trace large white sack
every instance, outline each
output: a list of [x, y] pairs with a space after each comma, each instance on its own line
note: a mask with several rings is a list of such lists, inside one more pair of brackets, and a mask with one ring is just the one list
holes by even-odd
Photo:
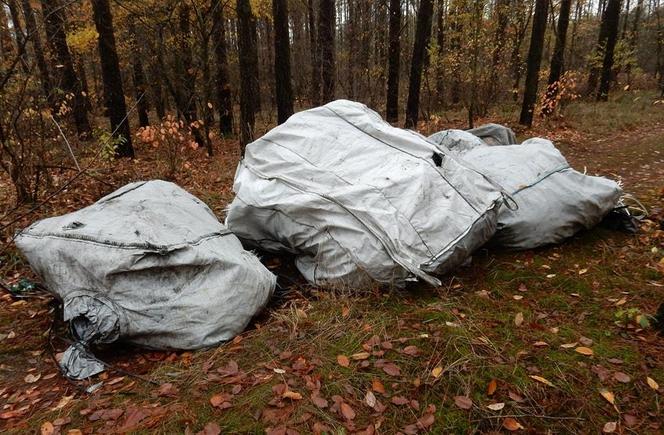
[[418, 133], [391, 127], [376, 113], [359, 103], [339, 100], [320, 107], [295, 114], [287, 121], [248, 146], [236, 174], [234, 188], [236, 197], [228, 209], [227, 226], [248, 245], [269, 251], [295, 253], [297, 267], [308, 281], [318, 284], [339, 284], [356, 285], [369, 279], [402, 286], [406, 280], [416, 277], [435, 285], [440, 281], [430, 275], [446, 273], [466, 260], [473, 251], [491, 238], [495, 231], [497, 210], [502, 202], [501, 193], [490, 181], [455, 158], [438, 149]]
[[520, 145], [491, 146], [469, 132], [458, 130], [445, 130], [428, 137], [443, 150], [449, 150], [501, 185], [511, 195], [518, 207], [502, 207], [499, 213], [498, 228], [494, 241], [503, 246], [514, 249], [528, 249], [554, 243], [558, 243], [582, 230], [594, 227], [611, 211], [620, 206], [622, 190], [616, 182], [602, 177], [589, 176], [572, 169], [562, 154], [549, 140], [538, 138], [529, 139]]
[[64, 321], [70, 321], [79, 342], [66, 352], [61, 364], [70, 377], [83, 378], [102, 370], [101, 365], [87, 353], [87, 345], [93, 342], [110, 342], [121, 339], [154, 349], [197, 349], [231, 339], [245, 328], [251, 319], [265, 306], [275, 287], [276, 279], [253, 254], [244, 250], [239, 240], [220, 222], [203, 202], [174, 184], [161, 181], [131, 183], [90, 206], [73, 213], [36, 222], [17, 236], [16, 243], [46, 287], [64, 302]]

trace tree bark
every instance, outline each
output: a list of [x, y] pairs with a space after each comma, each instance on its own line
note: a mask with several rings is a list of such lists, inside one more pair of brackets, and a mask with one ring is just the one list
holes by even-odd
[[[494, 36], [494, 40], [495, 44], [493, 48], [492, 59], [491, 74], [489, 84], [488, 101], [495, 101], [498, 94], [500, 85], [498, 77], [500, 69], [500, 65], [505, 44], [506, 29], [509, 21], [509, 12], [510, 0], [496, 0], [495, 13], [496, 26]], [[571, 0], [562, 0], [566, 2]]]
[[320, 71], [320, 66], [318, 58], [318, 52], [316, 24], [316, 17], [314, 5], [314, 0], [308, 0], [308, 6], [307, 10], [308, 14], [309, 40], [310, 44], [311, 66], [311, 75], [310, 98], [312, 105], [320, 105], [320, 82], [321, 78]]
[[560, 90], [560, 84], [559, 82], [564, 70], [564, 54], [571, 7], [571, 0], [561, 0], [556, 36], [556, 41], [550, 67], [550, 71], [548, 79], [548, 86], [542, 111], [542, 115], [550, 115], [555, 108], [555, 104], [556, 98]]
[[227, 136], [233, 134], [233, 110], [231, 89], [228, 76], [228, 62], [225, 25], [225, 20], [223, 10], [223, 3], [216, 0], [212, 0], [213, 16], [213, 30], [212, 34], [215, 54], [217, 64], [215, 78], [218, 110], [219, 114], [219, 126], [222, 136]]
[[389, 11], [389, 27], [388, 70], [387, 90], [386, 99], [386, 121], [393, 123], [397, 123], [399, 119], [399, 94], [401, 47], [401, 0], [390, 0]]
[[406, 115], [405, 128], [416, 128], [419, 116], [420, 90], [421, 86], [422, 72], [424, 65], [428, 63], [428, 52], [427, 48], [431, 36], [431, 32], [433, 11], [433, 0], [421, 0], [419, 9], [417, 15], [417, 20], [409, 81], [409, 91], [406, 110]]
[[[596, 57], [603, 58], [605, 51], [605, 45], [608, 35], [608, 31], [607, 10], [602, 7], [602, 16], [595, 53]], [[591, 64], [586, 90], [588, 95], [592, 95], [596, 91], [601, 69], [595, 64]]]
[[607, 101], [610, 88], [614, 58], [614, 52], [618, 37], [619, 23], [621, 7], [621, 0], [608, 0], [606, 11], [606, 20], [607, 36], [601, 75], [599, 89], [597, 95], [597, 101]]
[[278, 117], [278, 124], [284, 123], [293, 113], [293, 95], [291, 74], [290, 47], [288, 4], [288, 0], [273, 0], [272, 5], [273, 9], [274, 29], [275, 33], [274, 38], [274, 57], [275, 87]]
[[16, 38], [17, 50], [20, 60], [21, 69], [26, 73], [28, 72], [28, 65], [26, 51], [26, 35], [22, 28], [22, 24], [20, 20], [20, 13], [15, 0], [7, 0], [8, 5], [13, 26], [13, 30]]
[[111, 130], [116, 132], [115, 136], [122, 139], [116, 149], [116, 156], [133, 158], [134, 154], [126, 108], [121, 74], [115, 40], [112, 16], [108, 0], [92, 0], [93, 14], [96, 29], [99, 35], [98, 42], [104, 92], [106, 105], [110, 122]]
[[237, 16], [239, 60], [240, 80], [240, 144], [242, 156], [247, 144], [253, 140], [253, 133], [255, 122], [255, 98], [253, 94], [255, 86], [257, 63], [255, 62], [256, 52], [255, 40], [252, 36], [252, 29], [253, 21], [251, 7], [249, 0], [237, 0], [236, 6]]
[[537, 97], [538, 86], [541, 61], [548, 16], [549, 0], [536, 0], [530, 44], [527, 61], [527, 67], [523, 103], [520, 118], [520, 123], [527, 126], [532, 126], [533, 114]]
[[32, 8], [30, 0], [22, 0], [22, 7], [26, 25], [27, 36], [32, 45], [34, 54], [39, 72], [40, 80], [45, 97], [49, 105], [54, 111], [57, 106], [52, 90], [51, 79], [47, 63], [44, 54], [41, 38], [39, 34], [34, 11]]
[[321, 72], [322, 84], [322, 103], [324, 104], [333, 100], [335, 96], [335, 76], [336, 72], [335, 57], [335, 31], [336, 29], [335, 0], [320, 0], [320, 5], [318, 19], [318, 35], [319, 63]]
[[[91, 130], [86, 111], [86, 104], [79, 81], [76, 75], [70, 51], [66, 39], [64, 10], [59, 0], [41, 0], [44, 17], [47, 40], [56, 61], [59, 66], [60, 74], [59, 87], [72, 96], [73, 103], [72, 108], [73, 115], [78, 135], [82, 138], [89, 137]], [[62, 104], [62, 101], [57, 104]]]

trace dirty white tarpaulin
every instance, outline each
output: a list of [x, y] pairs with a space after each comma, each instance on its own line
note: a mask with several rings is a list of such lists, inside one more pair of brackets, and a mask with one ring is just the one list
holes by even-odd
[[[494, 241], [503, 246], [516, 249], [528, 249], [562, 241], [583, 229], [589, 229], [596, 225], [610, 212], [620, 206], [622, 190], [617, 183], [606, 178], [586, 175], [571, 168], [562, 154], [549, 140], [538, 138], [529, 139], [520, 145], [505, 145], [495, 141], [495, 146], [490, 145], [469, 131], [445, 130], [430, 136], [430, 140], [438, 144], [442, 150], [449, 150], [506, 189], [519, 208], [502, 207], [499, 213], [498, 229]], [[495, 136], [509, 137], [508, 133], [499, 133], [505, 127], [493, 125], [489, 132], [498, 132]]]
[[430, 275], [444, 273], [465, 261], [474, 250], [494, 235], [497, 211], [502, 203], [501, 193], [493, 183], [417, 133], [392, 127], [376, 113], [359, 103], [339, 100], [320, 107], [295, 114], [288, 121], [248, 146], [236, 174], [234, 188], [236, 197], [229, 208], [226, 224], [233, 232], [250, 246], [274, 252], [288, 252], [296, 255], [296, 265], [308, 281], [319, 284], [356, 284], [368, 278], [401, 286], [407, 279], [417, 277], [435, 285], [440, 282]]
[[161, 181], [131, 183], [90, 206], [73, 213], [40, 221], [21, 232], [15, 241], [46, 287], [63, 301], [65, 320], [71, 322], [71, 328], [78, 342], [65, 352], [61, 364], [67, 376], [78, 379], [88, 377], [103, 370], [103, 364], [88, 353], [88, 345], [97, 342], [106, 343], [121, 339], [146, 347], [158, 349], [196, 349], [231, 339], [245, 328], [252, 317], [264, 307], [273, 291], [276, 279], [254, 255], [244, 250], [239, 241], [214, 215], [204, 203], [174, 184]]

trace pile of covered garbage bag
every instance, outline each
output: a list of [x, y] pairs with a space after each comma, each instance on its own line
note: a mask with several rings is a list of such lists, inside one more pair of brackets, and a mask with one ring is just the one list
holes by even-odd
[[427, 138], [415, 132], [392, 127], [373, 111], [358, 103], [341, 100], [297, 114], [247, 147], [234, 179], [235, 198], [228, 209], [225, 226], [204, 203], [172, 183], [153, 181], [130, 184], [77, 212], [40, 221], [17, 234], [16, 243], [47, 288], [63, 301], [65, 321], [69, 321], [76, 341], [65, 353], [60, 365], [67, 376], [78, 379], [100, 372], [105, 366], [89, 352], [92, 344], [122, 340], [155, 349], [194, 349], [213, 345], [235, 337], [268, 302], [277, 280], [248, 249], [295, 256], [295, 264], [306, 280], [315, 285], [359, 286], [374, 281], [398, 287], [416, 279], [439, 286], [439, 276], [453, 271], [469, 259], [475, 250], [489, 243], [517, 249], [527, 249], [558, 242], [598, 223], [620, 204], [622, 192], [617, 182], [576, 172], [549, 140], [535, 138], [518, 145], [511, 129], [492, 124], [468, 131], [446, 130]]

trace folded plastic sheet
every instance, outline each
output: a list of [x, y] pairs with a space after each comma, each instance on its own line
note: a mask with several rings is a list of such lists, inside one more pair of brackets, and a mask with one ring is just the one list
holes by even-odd
[[495, 231], [497, 210], [502, 203], [502, 194], [491, 181], [444, 150], [439, 149], [418, 133], [392, 127], [364, 105], [343, 99], [317, 108], [298, 113], [247, 147], [245, 156], [237, 170], [234, 186], [236, 197], [229, 208], [226, 225], [249, 246], [273, 252], [295, 254], [297, 266], [306, 279], [315, 284], [356, 285], [371, 280], [400, 286], [410, 279], [418, 278], [437, 286], [441, 282], [432, 275], [447, 273], [468, 259], [473, 251], [490, 239]]
[[63, 301], [65, 321], [69, 322], [77, 342], [66, 351], [61, 361], [65, 374], [74, 379], [86, 378], [103, 370], [104, 365], [88, 351], [91, 344], [123, 340], [154, 349], [197, 349], [231, 339], [245, 328], [251, 319], [265, 306], [275, 287], [276, 279], [253, 254], [244, 250], [239, 240], [221, 223], [204, 203], [174, 184], [161, 181], [132, 183], [76, 212], [39, 221], [18, 234], [16, 243], [46, 287]]
[[606, 178], [586, 175], [571, 168], [562, 154], [549, 140], [538, 138], [529, 139], [520, 145], [508, 145], [503, 142], [510, 139], [511, 130], [494, 124], [477, 130], [489, 137], [495, 138], [493, 147], [470, 131], [452, 130], [441, 131], [429, 137], [431, 141], [438, 144], [440, 148], [453, 153], [502, 186], [514, 200], [518, 207], [501, 208], [498, 219], [498, 229], [494, 241], [503, 246], [515, 249], [528, 249], [560, 242], [583, 229], [589, 229], [596, 225], [610, 212], [620, 205], [622, 190], [617, 183]]

